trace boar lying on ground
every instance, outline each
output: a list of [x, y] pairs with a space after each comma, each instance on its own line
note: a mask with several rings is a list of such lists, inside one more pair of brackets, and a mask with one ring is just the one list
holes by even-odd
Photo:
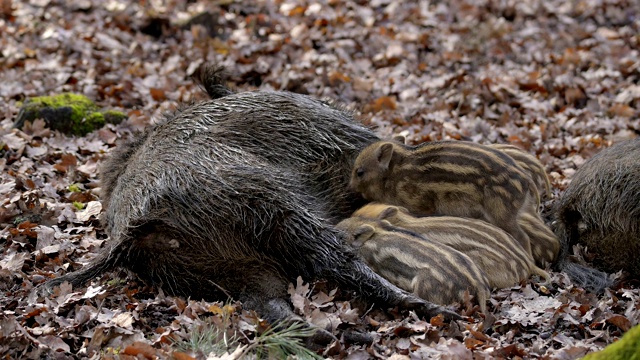
[[[595, 254], [594, 265], [604, 271], [613, 272], [624, 270], [636, 278], [640, 278], [640, 213], [640, 137], [613, 146], [598, 153], [581, 166], [576, 172], [566, 190], [555, 205], [556, 231], [561, 240], [562, 246], [560, 268], [575, 268], [577, 264], [567, 263], [566, 258], [572, 245], [580, 243], [586, 246], [590, 252]], [[572, 278], [578, 278], [583, 286], [599, 290], [611, 284], [603, 273], [591, 275], [573, 271]]]
[[371, 203], [356, 211], [353, 217], [362, 217], [388, 221], [394, 226], [420, 234], [432, 242], [448, 246], [466, 255], [486, 274], [489, 286], [493, 288], [502, 288], [514, 286], [527, 279], [532, 275], [537, 275], [549, 281], [549, 274], [535, 265], [532, 257], [507, 233], [503, 230], [482, 220], [447, 216], [416, 217], [410, 214], [406, 208], [376, 203]]
[[352, 235], [346, 240], [355, 248], [371, 268], [394, 284], [423, 298], [444, 305], [463, 301], [467, 292], [475, 297], [482, 312], [486, 312], [486, 302], [490, 296], [490, 289], [486, 275], [470, 257], [453, 248], [431, 240], [416, 233], [394, 226], [386, 220], [369, 219], [362, 217], [352, 217], [339, 222], [337, 227]]
[[130, 269], [146, 282], [161, 287], [170, 294], [209, 299], [223, 299], [229, 295], [242, 301], [244, 307], [255, 310], [270, 322], [291, 318], [293, 313], [285, 297], [288, 283], [301, 275], [306, 281], [325, 277], [383, 307], [397, 306], [430, 316], [442, 313], [448, 318], [460, 318], [456, 314], [423, 300], [396, 287], [372, 271], [343, 241], [345, 234], [331, 225], [351, 214], [364, 201], [355, 193], [347, 190], [352, 163], [360, 150], [378, 139], [371, 131], [356, 123], [350, 113], [334, 105], [305, 96], [286, 92], [254, 92], [234, 93], [224, 86], [218, 68], [210, 67], [202, 72], [202, 82], [212, 100], [183, 107], [130, 142], [117, 148], [101, 170], [102, 198], [105, 211], [103, 222], [110, 239], [104, 253], [86, 268], [49, 281], [47, 289], [68, 280], [75, 286], [82, 285], [102, 272], [117, 266]]

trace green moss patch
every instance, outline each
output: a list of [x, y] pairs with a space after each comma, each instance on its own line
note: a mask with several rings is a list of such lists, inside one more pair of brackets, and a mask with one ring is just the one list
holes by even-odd
[[58, 95], [29, 98], [23, 105], [13, 126], [21, 129], [24, 125], [26, 121], [32, 121], [39, 118], [43, 119], [48, 127], [53, 130], [57, 130], [66, 134], [70, 134], [79, 136], [83, 136], [90, 132], [100, 128], [107, 123], [119, 123], [126, 118], [125, 114], [121, 112], [113, 110], [102, 110], [90, 99], [83, 95], [68, 93]]
[[71, 192], [81, 192], [82, 190], [78, 184], [72, 184], [68, 186], [68, 190]]
[[106, 123], [117, 124], [118, 124], [127, 118], [127, 116], [123, 113], [119, 111], [113, 110], [106, 110], [101, 113], [104, 115], [104, 119]]
[[585, 360], [640, 360], [640, 325], [637, 325], [629, 330], [620, 340], [607, 346], [601, 351], [589, 354], [582, 359]]

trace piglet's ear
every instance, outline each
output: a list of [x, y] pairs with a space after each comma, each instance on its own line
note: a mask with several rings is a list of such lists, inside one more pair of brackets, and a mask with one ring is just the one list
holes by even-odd
[[408, 209], [404, 207], [398, 206], [396, 207], [399, 213], [402, 213], [408, 215], [412, 215]]
[[402, 144], [406, 144], [406, 137], [403, 135], [397, 134], [399, 135], [394, 135], [392, 138], [392, 140], [398, 143]]
[[355, 247], [360, 247], [368, 240], [374, 235], [375, 231], [374, 227], [370, 225], [366, 224], [360, 226], [356, 228], [353, 234], [354, 240], [351, 245]]
[[382, 170], [386, 170], [390, 167], [389, 166], [393, 153], [393, 144], [391, 143], [383, 143], [378, 149], [377, 154], [377, 158], [379, 165]]
[[388, 207], [381, 212], [378, 217], [380, 220], [387, 219], [394, 216], [398, 213], [398, 208], [396, 207], [395, 207], [392, 206]]
[[389, 227], [393, 227], [391, 228], [395, 227], [392, 223], [387, 220], [381, 220], [380, 223], [384, 226]]

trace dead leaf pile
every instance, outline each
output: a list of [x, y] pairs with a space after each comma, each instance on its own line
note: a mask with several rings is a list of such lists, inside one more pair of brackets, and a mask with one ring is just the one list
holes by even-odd
[[[0, 100], [0, 244], [0, 355], [10, 358], [207, 358], [212, 349], [188, 345], [211, 328], [222, 345], [217, 356], [238, 357], [266, 327], [265, 323], [236, 304], [212, 303], [164, 296], [161, 289], [149, 288], [127, 273], [108, 273], [85, 288], [73, 289], [67, 283], [47, 298], [30, 295], [34, 287], [50, 278], [82, 268], [108, 240], [99, 222], [102, 211], [98, 175], [101, 162], [117, 144], [182, 103], [203, 99], [202, 90], [189, 78], [203, 62], [215, 61], [231, 70], [231, 84], [240, 90], [265, 89], [283, 90], [336, 99], [346, 104], [382, 136], [403, 132], [412, 143], [449, 138], [488, 143], [513, 143], [537, 155], [549, 172], [556, 197], [567, 185], [576, 168], [602, 148], [636, 136], [640, 131], [640, 2], [624, 0], [529, 0], [373, 1], [331, 0], [311, 3], [303, 0], [239, 1], [24, 0], [0, 2]], [[640, 320], [640, 295], [637, 282], [628, 281], [598, 296], [573, 286], [562, 273], [553, 273], [552, 284], [540, 285], [532, 280], [513, 288], [493, 291], [489, 314], [479, 314], [469, 301], [456, 309], [469, 320], [446, 325], [440, 318], [420, 319], [411, 313], [380, 310], [323, 283], [291, 285], [290, 296], [297, 314], [332, 333], [339, 339], [320, 351], [324, 357], [356, 359], [380, 358], [403, 359], [576, 358], [610, 344]], [[70, 137], [48, 130], [40, 119], [20, 130], [11, 129], [21, 104], [28, 97], [63, 93], [83, 93], [101, 106], [123, 110], [130, 119], [117, 126], [109, 125], [82, 138]]]

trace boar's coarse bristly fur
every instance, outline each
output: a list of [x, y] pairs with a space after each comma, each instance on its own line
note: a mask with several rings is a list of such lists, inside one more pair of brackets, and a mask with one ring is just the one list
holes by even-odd
[[101, 176], [105, 211], [103, 222], [110, 239], [104, 253], [85, 269], [53, 280], [48, 287], [67, 281], [77, 287], [107, 269], [120, 266], [131, 270], [147, 282], [161, 287], [170, 294], [209, 299], [221, 299], [232, 296], [243, 302], [243, 306], [257, 311], [269, 321], [283, 320], [294, 314], [285, 300], [288, 283], [300, 276], [307, 280], [326, 278], [357, 292], [366, 299], [383, 306], [414, 309], [423, 315], [442, 313], [455, 319], [457, 315], [399, 289], [376, 274], [343, 243], [344, 233], [334, 228], [333, 224], [349, 215], [362, 204], [362, 198], [347, 189], [352, 164], [359, 151], [378, 139], [372, 132], [354, 121], [352, 115], [340, 107], [306, 96], [285, 92], [254, 92], [234, 93], [223, 87], [220, 69], [204, 69], [203, 84], [213, 99], [182, 108], [150, 128], [131, 142], [117, 148], [102, 169]]
[[591, 270], [587, 272], [576, 264], [571, 264], [566, 261], [567, 255], [573, 244], [584, 244], [590, 252], [595, 254], [594, 265], [600, 269], [609, 272], [624, 270], [636, 278], [640, 278], [640, 236], [640, 137], [613, 146], [598, 153], [582, 165], [576, 172], [566, 190], [555, 205], [556, 227], [556, 234], [560, 237], [562, 246], [559, 267], [567, 272], [575, 281], [583, 286], [598, 291], [611, 284], [607, 275]]

